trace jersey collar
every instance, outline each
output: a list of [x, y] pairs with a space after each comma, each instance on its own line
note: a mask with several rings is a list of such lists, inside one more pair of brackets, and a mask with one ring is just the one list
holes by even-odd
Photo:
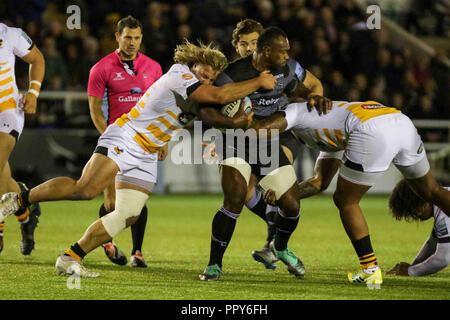
[[[119, 64], [129, 73], [129, 68], [127, 64], [123, 62], [119, 54], [119, 49], [116, 49], [114, 52], [114, 56], [115, 56]], [[136, 58], [133, 61], [135, 71], [136, 69], [137, 71], [138, 62], [139, 62], [142, 55], [140, 52], [137, 52]]]

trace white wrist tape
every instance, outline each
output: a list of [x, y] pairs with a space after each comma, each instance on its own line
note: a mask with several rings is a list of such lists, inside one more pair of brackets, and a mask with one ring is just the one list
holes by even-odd
[[36, 96], [37, 99], [39, 96], [39, 91], [38, 91], [34, 89], [30, 89], [29, 88], [28, 93], [30, 93]]
[[35, 84], [39, 86], [40, 88], [42, 84], [42, 83], [36, 80], [31, 80], [30, 82], [30, 86], [31, 84]]

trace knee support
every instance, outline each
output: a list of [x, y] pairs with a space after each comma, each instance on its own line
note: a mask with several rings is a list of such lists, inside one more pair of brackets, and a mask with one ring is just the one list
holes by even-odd
[[229, 166], [234, 168], [240, 172], [246, 181], [248, 187], [248, 185], [250, 180], [251, 172], [251, 166], [244, 160], [240, 158], [234, 157], [230, 158], [228, 158], [222, 161], [219, 168], [220, 170], [220, 174], [222, 174], [221, 167], [225, 165], [225, 166]]
[[259, 184], [264, 191], [264, 195], [268, 189], [272, 189], [275, 192], [276, 200], [279, 200], [283, 194], [289, 190], [294, 184], [297, 180], [295, 171], [292, 165], [286, 165], [278, 168], [262, 178], [259, 183]]
[[146, 200], [148, 199], [148, 195], [143, 192], [131, 189], [117, 189], [116, 192], [116, 202], [114, 211], [106, 215], [101, 218], [103, 225], [107, 233], [113, 238], [126, 228], [126, 222], [128, 218], [139, 216], [140, 213], [145, 204]]

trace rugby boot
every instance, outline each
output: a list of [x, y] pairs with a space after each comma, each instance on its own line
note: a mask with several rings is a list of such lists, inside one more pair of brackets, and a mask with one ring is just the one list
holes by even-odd
[[207, 266], [204, 271], [200, 276], [199, 274], [199, 280], [204, 281], [215, 281], [219, 280], [220, 276], [224, 274], [223, 273], [220, 267], [216, 264], [208, 266]]
[[141, 253], [139, 252], [137, 252], [131, 256], [130, 261], [130, 267], [137, 268], [147, 268], [147, 265]]
[[9, 215], [14, 214], [18, 209], [19, 211], [19, 205], [17, 201], [18, 197], [18, 193], [14, 192], [4, 193], [0, 200], [0, 221], [4, 221]]
[[21, 223], [21, 231], [22, 235], [21, 246], [21, 253], [24, 255], [29, 255], [35, 246], [34, 236], [34, 232], [36, 228], [39, 221], [38, 218], [41, 214], [41, 210], [40, 206], [37, 202], [36, 204], [32, 204], [29, 208], [30, 212], [28, 222], [24, 223]]
[[370, 269], [361, 269], [358, 273], [354, 274], [352, 273], [348, 273], [348, 278], [349, 282], [354, 283], [366, 283], [368, 287], [371, 285], [381, 285], [383, 282], [381, 269], [378, 266], [374, 271], [369, 273]]
[[265, 268], [271, 270], [275, 270], [276, 268], [276, 264], [279, 260], [270, 248], [263, 248], [262, 250], [258, 250], [252, 251], [252, 256], [255, 261], [263, 264]]
[[286, 265], [288, 272], [296, 276], [297, 277], [302, 277], [305, 275], [306, 271], [304, 266], [301, 260], [288, 248], [285, 249], [281, 251], [276, 250], [274, 246], [274, 239], [270, 244], [270, 246], [273, 251], [278, 258], [280, 260]]
[[88, 271], [86, 267], [82, 265], [82, 263], [70, 256], [64, 255], [66, 254], [61, 254], [58, 258], [55, 265], [56, 270], [58, 275], [76, 275], [80, 277], [87, 277], [94, 278], [99, 276], [99, 273], [93, 272]]
[[112, 262], [119, 265], [126, 265], [127, 263], [127, 259], [125, 254], [112, 242], [108, 242], [108, 243], [102, 245], [103, 248], [105, 253], [111, 262]]

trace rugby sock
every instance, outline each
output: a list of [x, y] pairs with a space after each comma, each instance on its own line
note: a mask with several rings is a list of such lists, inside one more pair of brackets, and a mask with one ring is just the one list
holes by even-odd
[[275, 215], [278, 211], [278, 207], [270, 206], [272, 205], [267, 205], [266, 214], [266, 219], [268, 227], [267, 228], [267, 237], [266, 241], [265, 248], [269, 248], [270, 242], [272, 241], [276, 234], [276, 226], [274, 221]]
[[131, 227], [131, 228], [133, 247], [131, 254], [133, 255], [137, 253], [140, 253], [142, 249], [142, 245], [147, 222], [148, 210], [146, 206], [144, 206], [141, 211], [140, 215], [138, 219]]
[[234, 231], [237, 218], [241, 215], [233, 213], [222, 207], [216, 214], [213, 220], [212, 225], [211, 247], [209, 265], [217, 264], [222, 268], [222, 259]]
[[99, 218], [101, 218], [107, 214], [109, 213], [106, 209], [104, 205], [104, 202], [99, 209]]
[[29, 201], [29, 196], [30, 190], [25, 190], [27, 191], [23, 191], [18, 194], [18, 198], [17, 201], [20, 208], [26, 208], [32, 204]]
[[[29, 220], [29, 216], [30, 212], [29, 208], [20, 208], [15, 212], [16, 220], [21, 223], [27, 223]], [[29, 191], [29, 190], [23, 182], [18, 182], [19, 187], [22, 193], [23, 192]]]
[[274, 246], [277, 251], [282, 251], [287, 248], [287, 244], [291, 235], [295, 230], [298, 224], [300, 213], [295, 217], [286, 217], [280, 208], [274, 218], [276, 229], [276, 234]]
[[359, 258], [361, 267], [367, 273], [372, 273], [378, 269], [377, 262], [375, 255], [373, 251], [369, 235], [360, 239], [352, 242], [355, 250]]
[[68, 249], [64, 254], [67, 256], [70, 256], [81, 262], [84, 258], [86, 255], [86, 254], [76, 242], [75, 244]]
[[266, 210], [267, 204], [264, 202], [263, 195], [262, 191], [258, 188], [256, 188], [251, 199], [245, 204], [248, 209], [252, 212], [259, 216], [259, 217], [265, 221], [266, 221]]

